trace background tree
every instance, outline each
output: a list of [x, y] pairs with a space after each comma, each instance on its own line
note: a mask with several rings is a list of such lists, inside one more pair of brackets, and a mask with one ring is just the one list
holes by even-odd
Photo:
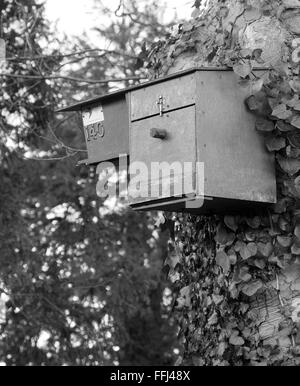
[[[70, 95], [88, 96], [97, 89], [97, 94], [107, 91], [112, 84], [124, 84], [124, 77], [140, 78], [132, 75], [134, 71], [112, 69], [107, 63], [114, 62], [117, 54], [91, 47], [82, 40], [73, 49], [70, 41], [57, 47], [57, 40], [44, 17], [43, 5], [34, 0], [18, 3], [3, 1], [3, 24], [7, 50], [7, 63], [2, 63], [0, 74], [2, 85], [0, 93], [1, 109], [0, 176], [2, 182], [0, 192], [0, 234], [1, 246], [0, 269], [0, 295], [3, 303], [0, 322], [0, 360], [8, 365], [74, 365], [133, 364], [137, 365], [168, 364], [172, 363], [174, 330], [169, 319], [169, 300], [167, 284], [162, 278], [161, 267], [166, 251], [166, 242], [154, 228], [153, 219], [146, 214], [137, 214], [121, 207], [112, 210], [96, 199], [95, 187], [96, 179], [94, 170], [75, 166], [78, 160], [86, 156], [78, 116], [63, 117], [54, 115], [53, 111], [61, 102], [68, 103]], [[122, 67], [132, 68], [135, 63], [129, 55], [123, 55]], [[75, 71], [65, 64], [71, 61], [79, 63], [79, 58], [84, 70]], [[109, 38], [113, 38], [114, 28], [112, 24], [109, 28]], [[78, 86], [91, 84], [93, 88]]]
[[[184, 352], [178, 363], [197, 365], [299, 365], [300, 341], [299, 323], [300, 299], [300, 250], [299, 173], [300, 169], [299, 114], [299, 69], [300, 1], [290, 1], [231, 0], [225, 1], [211, 0], [206, 2], [196, 1], [192, 20], [181, 24], [171, 38], [161, 42], [150, 61], [153, 76], [159, 76], [196, 66], [230, 66], [241, 79], [236, 87], [246, 86], [249, 90], [248, 109], [257, 115], [256, 127], [258, 134], [265, 136], [267, 150], [275, 154], [277, 170], [278, 204], [268, 211], [260, 211], [255, 217], [247, 212], [236, 215], [201, 217], [176, 214], [171, 229], [175, 231], [172, 250], [178, 253], [170, 255], [167, 265], [173, 267], [172, 256], [180, 260], [175, 269], [177, 276], [171, 268], [171, 277], [179, 277], [173, 285], [177, 295], [177, 312]], [[253, 67], [266, 67], [263, 77], [253, 74]]]

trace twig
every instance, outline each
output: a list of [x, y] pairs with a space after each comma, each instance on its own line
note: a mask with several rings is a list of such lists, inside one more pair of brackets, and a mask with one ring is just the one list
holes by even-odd
[[115, 78], [99, 80], [91, 80], [71, 77], [59, 75], [48, 75], [50, 76], [45, 75], [41, 76], [35, 75], [26, 75], [6, 74], [0, 73], [0, 77], [4, 77], [20, 79], [30, 79], [51, 80], [56, 80], [60, 79], [79, 83], [100, 84], [105, 84], [113, 82], [122, 82], [132, 80], [140, 80], [147, 79], [146, 77], [132, 76], [133, 77], [119, 78]]
[[281, 307], [284, 307], [284, 303], [281, 296], [280, 291], [280, 287], [278, 274], [276, 274], [277, 290], [278, 296], [280, 303]]
[[27, 157], [23, 156], [22, 158], [26, 160], [39, 161], [48, 161], [50, 162], [55, 161], [60, 161], [69, 158], [73, 157], [79, 153], [75, 152], [73, 153], [75, 154], [68, 154], [64, 156], [60, 157], [47, 158], [43, 158]]
[[[81, 149], [79, 149], [73, 148], [69, 146], [64, 144], [62, 140], [59, 139], [55, 133], [53, 128], [49, 124], [48, 128], [52, 135], [56, 141], [56, 143], [60, 145], [67, 150], [71, 151], [72, 152], [83, 152], [87, 153], [87, 150]], [[59, 122], [59, 124], [55, 127], [57, 128], [70, 119], [72, 117], [67, 117], [61, 122]]]
[[116, 50], [98, 49], [87, 49], [85, 50], [77, 51], [73, 53], [62, 54], [42, 55], [27, 56], [13, 57], [9, 57], [5, 60], [8, 61], [35, 61], [45, 59], [52, 59], [50, 58], [57, 59], [66, 58], [93, 52], [102, 52], [105, 54], [107, 54], [123, 56], [134, 59], [138, 59], [138, 56], [121, 51]]

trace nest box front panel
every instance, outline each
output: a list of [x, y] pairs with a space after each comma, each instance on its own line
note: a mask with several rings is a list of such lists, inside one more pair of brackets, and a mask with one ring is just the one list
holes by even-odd
[[85, 136], [88, 154], [88, 164], [96, 164], [103, 161], [107, 161], [116, 159], [121, 155], [129, 155], [129, 126], [128, 109], [125, 97], [104, 101], [104, 102], [82, 107], [82, 117]]
[[[135, 192], [135, 186], [131, 184], [131, 188], [129, 192], [131, 204], [167, 198], [171, 196], [176, 196], [178, 192], [189, 194], [195, 193], [195, 174], [196, 148], [195, 125], [195, 106], [191, 106], [186, 108], [166, 113], [134, 122], [131, 123], [130, 146], [130, 163], [142, 163], [148, 172], [145, 176], [141, 186]], [[184, 173], [186, 164], [191, 172]]]
[[130, 113], [131, 121], [134, 121], [157, 115], [162, 115], [166, 112], [193, 105], [195, 104], [196, 94], [196, 73], [186, 75], [173, 79], [164, 81], [164, 82], [144, 87], [135, 91], [131, 92], [130, 103]]

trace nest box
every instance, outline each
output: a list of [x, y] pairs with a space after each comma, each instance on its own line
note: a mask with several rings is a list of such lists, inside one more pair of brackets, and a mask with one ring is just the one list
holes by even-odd
[[[239, 86], [237, 77], [231, 70], [212, 68], [197, 68], [178, 73], [75, 105], [59, 111], [81, 110], [87, 145], [89, 164], [96, 164], [102, 161], [115, 159], [121, 154], [129, 154], [130, 165], [142, 164], [149, 172], [142, 175], [139, 187], [129, 186], [129, 202], [132, 208], [139, 210], [189, 211], [199, 213], [217, 212], [247, 208], [276, 203], [276, 182], [274, 157], [265, 148], [263, 139], [255, 130], [255, 116], [247, 110], [244, 101], [250, 94], [248, 90]], [[204, 197], [204, 205], [195, 209], [187, 209], [187, 203]], [[160, 173], [152, 174], [153, 165], [170, 167], [172, 175], [165, 175], [162, 167]], [[187, 186], [181, 195], [176, 195], [176, 186]], [[204, 178], [204, 189], [199, 181]], [[204, 175], [202, 170], [198, 165], [204, 165]], [[130, 173], [131, 180], [135, 177]]]
[[121, 155], [129, 155], [129, 126], [128, 109], [126, 99], [126, 93], [122, 92], [117, 92], [102, 96], [78, 103], [68, 107], [58, 110], [58, 112], [66, 112], [79, 111], [81, 114], [88, 155], [88, 159], [83, 162], [90, 165], [106, 161], [117, 159]]

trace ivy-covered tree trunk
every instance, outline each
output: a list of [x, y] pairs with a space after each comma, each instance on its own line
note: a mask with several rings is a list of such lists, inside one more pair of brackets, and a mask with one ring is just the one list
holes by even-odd
[[[201, 1], [196, 1], [192, 20], [177, 27], [170, 38], [153, 51], [150, 65], [153, 70], [153, 76], [160, 76], [197, 66], [231, 66], [237, 75], [237, 87], [249, 87], [248, 108], [257, 116], [256, 133], [265, 137], [267, 150], [274, 153], [276, 158], [278, 197], [278, 204], [254, 216], [244, 213], [237, 215], [203, 217], [175, 214], [171, 222], [175, 228], [167, 264], [170, 268], [170, 276], [177, 294], [176, 310], [180, 327], [180, 337], [184, 344], [184, 353], [178, 364], [191, 365], [300, 365], [300, 175], [300, 102], [299, 98], [300, 88], [299, 66], [300, 62], [300, 0], [267, 1], [257, 0], [210, 0], [201, 5]], [[254, 67], [266, 67], [260, 78], [252, 72]]]

